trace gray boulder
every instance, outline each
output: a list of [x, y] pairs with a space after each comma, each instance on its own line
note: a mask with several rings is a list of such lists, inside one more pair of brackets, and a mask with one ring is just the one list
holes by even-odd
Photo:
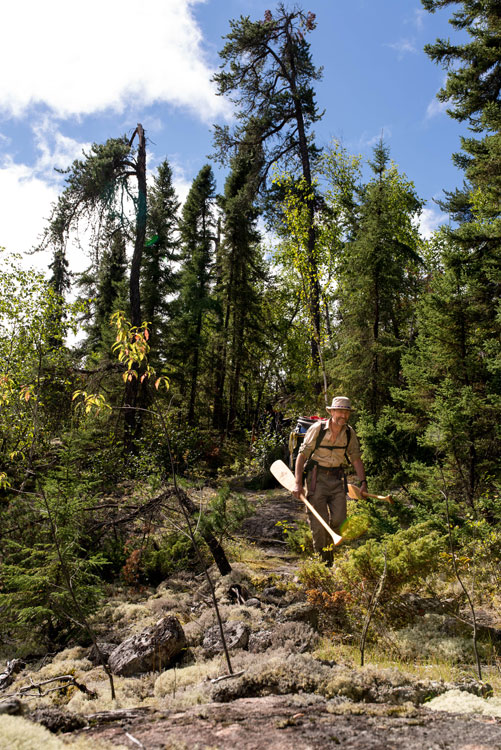
[[[227, 648], [232, 649], [239, 648], [246, 649], [249, 641], [250, 629], [247, 625], [241, 622], [231, 622], [223, 624], [223, 627]], [[202, 645], [206, 655], [210, 657], [223, 651], [223, 646], [220, 633], [219, 625], [215, 625], [208, 629], [205, 633]]]
[[277, 619], [283, 622], [286, 621], [292, 621], [305, 623], [314, 629], [318, 629], [318, 622], [319, 614], [317, 609], [313, 606], [306, 603], [294, 603], [289, 606], [280, 612]]
[[[106, 664], [111, 654], [117, 647], [118, 643], [102, 642], [98, 642], [97, 644], [102, 655], [104, 660]], [[92, 664], [97, 665], [101, 665], [101, 659], [95, 645], [93, 645], [90, 649], [87, 657]]]
[[139, 634], [128, 638], [112, 651], [109, 657], [109, 668], [113, 674], [129, 676], [152, 671], [160, 671], [169, 667], [173, 661], [186, 646], [186, 638], [182, 627], [176, 617], [168, 616], [158, 621], [155, 625], [146, 629]]
[[271, 630], [262, 630], [251, 634], [249, 638], [248, 647], [249, 652], [254, 653], [262, 653], [272, 646], [272, 635], [273, 635]]

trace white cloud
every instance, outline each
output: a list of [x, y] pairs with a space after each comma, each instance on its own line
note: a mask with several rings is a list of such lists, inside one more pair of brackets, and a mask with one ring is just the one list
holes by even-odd
[[434, 231], [436, 231], [440, 225], [444, 224], [447, 220], [447, 216], [437, 209], [425, 207], [422, 211], [419, 217], [418, 223], [421, 235], [426, 239], [430, 238]]
[[382, 139], [385, 145], [392, 136], [392, 129], [388, 126], [383, 126], [380, 131], [376, 134], [371, 136], [365, 131], [361, 136], [358, 144], [358, 148], [372, 148], [378, 144]]
[[422, 30], [424, 26], [424, 19], [428, 12], [422, 8], [415, 8], [411, 21], [415, 26], [418, 30]]
[[39, 152], [33, 169], [38, 176], [44, 176], [46, 180], [61, 183], [62, 178], [55, 170], [68, 168], [74, 160], [82, 157], [83, 151], [89, 149], [91, 143], [81, 143], [62, 134], [57, 127], [53, 119], [46, 115], [32, 126], [35, 144]]
[[0, 48], [0, 63], [4, 73], [0, 80], [0, 110], [19, 117], [32, 105], [43, 104], [59, 117], [82, 116], [110, 109], [121, 113], [129, 101], [143, 107], [159, 101], [192, 110], [204, 121], [211, 122], [216, 116], [229, 116], [230, 107], [224, 99], [216, 96], [210, 78], [213, 72], [204, 56], [201, 32], [192, 14], [192, 6], [203, 0], [148, 0], [140, 6], [133, 0], [88, 0], [84, 2], [61, 0], [27, 0], [5, 4], [2, 10], [2, 44]]
[[446, 110], [449, 105], [448, 102], [443, 102], [439, 101], [435, 96], [429, 103], [427, 107], [426, 114], [426, 119], [431, 119], [435, 117], [446, 113]]
[[398, 52], [399, 59], [402, 58], [406, 54], [411, 53], [415, 53], [418, 51], [413, 41], [405, 38], [397, 42], [385, 45], [394, 50]]
[[[2, 201], [2, 215], [0, 223], [0, 245], [13, 252], [27, 253], [38, 244], [42, 232], [50, 215], [52, 205], [56, 200], [63, 186], [64, 177], [56, 172], [55, 168], [64, 168], [70, 165], [74, 159], [82, 156], [82, 151], [91, 144], [82, 144], [62, 134], [50, 117], [44, 116], [32, 125], [37, 156], [33, 164], [29, 165], [17, 162], [7, 153], [0, 162], [0, 194]], [[45, 271], [50, 260], [50, 252], [42, 252], [30, 257], [29, 264]]]
[[[17, 164], [7, 157], [0, 166], [0, 194], [2, 198], [2, 217], [0, 225], [0, 245], [5, 247], [9, 252], [27, 252], [35, 245], [46, 220], [50, 212], [51, 205], [57, 196], [57, 190], [35, 174], [33, 169], [22, 164]], [[45, 253], [31, 257], [30, 264], [43, 269], [47, 267], [48, 257]]]

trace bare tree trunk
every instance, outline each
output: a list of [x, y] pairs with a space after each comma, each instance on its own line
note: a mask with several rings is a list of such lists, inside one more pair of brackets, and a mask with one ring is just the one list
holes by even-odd
[[[146, 162], [146, 146], [144, 130], [139, 122], [131, 140], [131, 145], [137, 134], [138, 140], [138, 151], [136, 167], [136, 174], [138, 185], [138, 197], [136, 215], [136, 228], [135, 243], [130, 272], [129, 291], [131, 322], [133, 326], [139, 327], [142, 322], [140, 290], [140, 276], [141, 264], [146, 235], [147, 207]], [[126, 382], [125, 393], [125, 422], [124, 442], [126, 451], [131, 453], [135, 450], [134, 445], [141, 432], [141, 414], [135, 411], [139, 396], [139, 372], [137, 377], [133, 377]]]

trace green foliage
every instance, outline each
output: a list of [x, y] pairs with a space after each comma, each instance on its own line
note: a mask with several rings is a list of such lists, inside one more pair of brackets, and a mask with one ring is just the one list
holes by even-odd
[[[40, 638], [46, 638], [50, 644], [62, 643], [73, 633], [83, 630], [83, 624], [80, 619], [81, 612], [86, 616], [95, 610], [103, 593], [101, 574], [106, 561], [103, 555], [95, 549], [90, 549], [82, 519], [88, 498], [80, 494], [76, 485], [65, 485], [64, 492], [60, 486], [51, 484], [40, 494], [21, 495], [11, 501], [8, 507], [2, 511], [2, 526], [9, 531], [3, 533], [1, 562], [2, 580], [0, 591], [0, 619], [3, 631], [18, 635], [36, 632]], [[69, 588], [68, 580], [79, 605], [79, 612], [75, 608], [74, 598]]]
[[384, 629], [400, 620], [406, 608], [399, 607], [401, 595], [410, 591], [415, 592], [426, 586], [429, 575], [445, 567], [442, 555], [445, 548], [445, 539], [427, 523], [421, 523], [378, 539], [370, 539], [355, 548], [335, 551], [333, 568], [328, 568], [316, 555], [303, 562], [298, 573], [298, 578], [306, 593], [308, 600], [322, 611], [323, 627], [327, 630], [349, 628], [351, 632], [360, 632], [362, 624], [370, 609], [373, 595], [381, 579], [386, 559], [387, 570], [384, 585], [377, 608], [373, 615], [373, 623], [378, 630], [383, 622]]
[[228, 485], [224, 485], [210, 502], [208, 507], [201, 516], [200, 523], [201, 529], [210, 529], [217, 537], [229, 536], [240, 528], [241, 522], [251, 515], [253, 511], [244, 495], [236, 494], [232, 494]]
[[387, 563], [387, 576], [385, 588], [390, 598], [405, 590], [415, 590], [439, 564], [439, 554], [444, 548], [445, 538], [427, 524], [421, 523], [382, 538], [381, 540], [370, 539], [364, 544], [355, 549], [336, 566], [336, 573], [348, 588], [368, 584], [373, 586], [378, 582], [383, 570], [385, 552]]
[[192, 543], [188, 536], [180, 532], [175, 532], [166, 535], [158, 543], [150, 544], [141, 556], [140, 569], [141, 580], [151, 585], [157, 585], [174, 572], [192, 567], [195, 562], [194, 552]]
[[149, 323], [153, 350], [152, 354], [156, 362], [165, 358], [165, 341], [169, 333], [169, 319], [172, 314], [172, 296], [178, 289], [178, 277], [174, 263], [179, 260], [178, 213], [180, 204], [177, 198], [172, 181], [172, 171], [166, 159], [159, 166], [148, 195], [149, 208], [148, 206], [147, 230], [150, 241], [145, 244], [141, 273], [141, 292], [143, 316]]
[[213, 261], [215, 217], [213, 209], [215, 197], [215, 184], [212, 168], [206, 164], [200, 171], [193, 183], [183, 208], [180, 228], [182, 251], [182, 265], [180, 273], [180, 292], [178, 302], [179, 317], [177, 330], [178, 342], [174, 353], [181, 390], [188, 403], [187, 418], [189, 424], [194, 424], [199, 380], [203, 357], [207, 347], [207, 333], [205, 325], [208, 311], [212, 305], [209, 284]]
[[[421, 243], [416, 225], [422, 204], [415, 194], [414, 186], [389, 160], [388, 150], [382, 142], [374, 150], [374, 159], [370, 164], [374, 176], [361, 187], [354, 187], [359, 162], [349, 163], [345, 154], [337, 149], [329, 158], [327, 174], [335, 183], [329, 188], [333, 200], [332, 211], [340, 223], [339, 234], [343, 241], [339, 243], [336, 257], [337, 301], [336, 352], [326, 367], [340, 392], [349, 392], [358, 407], [376, 420], [386, 404], [391, 403], [391, 389], [401, 382], [401, 358], [415, 334], [415, 306], [420, 293]], [[346, 191], [353, 191], [350, 201]]]
[[220, 205], [223, 211], [222, 233], [217, 242], [215, 264], [213, 343], [214, 397], [212, 423], [215, 428], [228, 433], [241, 429], [242, 423], [247, 417], [245, 403], [249, 385], [259, 377], [260, 356], [256, 357], [256, 352], [262, 350], [266, 336], [263, 323], [262, 297], [265, 272], [259, 233], [256, 228], [258, 212], [256, 202], [263, 165], [261, 144], [257, 144], [242, 142], [231, 162], [231, 171], [226, 181], [224, 194], [220, 199]]
[[[312, 316], [313, 335], [310, 342], [313, 361], [316, 366], [319, 360], [320, 294], [314, 256], [317, 226], [315, 221], [316, 205], [312, 189], [313, 165], [319, 154], [310, 131], [313, 124], [321, 118], [315, 102], [314, 81], [321, 79], [321, 70], [314, 67], [306, 34], [315, 29], [315, 14], [296, 8], [289, 10], [280, 2], [275, 12], [266, 11], [264, 21], [252, 22], [249, 17], [242, 17], [237, 21], [230, 21], [231, 31], [226, 37], [226, 43], [220, 54], [222, 60], [221, 71], [214, 76], [219, 92], [228, 96], [237, 107], [237, 124], [231, 133], [229, 127], [215, 126], [215, 142], [218, 158], [224, 161], [237, 145], [259, 143], [262, 149], [260, 156], [262, 167], [260, 186], [265, 189], [270, 168], [285, 164], [294, 175], [301, 174], [306, 187], [304, 198], [307, 233], [307, 297]], [[273, 199], [273, 191], [268, 191], [268, 213], [274, 217], [277, 213], [277, 201]]]
[[[251, 126], [267, 149], [265, 158], [268, 165], [275, 163], [291, 152], [293, 146], [297, 158], [301, 149], [306, 148], [306, 137], [310, 128], [321, 116], [316, 107], [313, 82], [321, 78], [321, 70], [315, 68], [311, 59], [310, 46], [306, 39], [305, 34], [315, 29], [315, 14], [296, 9], [290, 12], [280, 3], [275, 14], [267, 11], [264, 21], [252, 21], [247, 16], [230, 22], [231, 31], [226, 37], [226, 43], [220, 54], [222, 61], [221, 71], [214, 76], [220, 93], [229, 97], [237, 106], [237, 118], [240, 122], [231, 135], [228, 128], [215, 126], [215, 141], [219, 157], [223, 157]], [[315, 150], [310, 142], [309, 148], [313, 154]], [[277, 138], [277, 123], [281, 124]], [[297, 111], [301, 112], [299, 124]]]
[[276, 526], [280, 527], [288, 547], [291, 552], [300, 555], [311, 555], [313, 551], [313, 545], [311, 532], [309, 526], [306, 522], [302, 521], [292, 524], [287, 521], [277, 521]]
[[2, 406], [0, 413], [0, 438], [2, 442], [2, 456], [0, 467], [15, 478], [27, 464], [31, 468], [70, 416], [71, 394], [73, 376], [70, 371], [68, 352], [61, 342], [66, 334], [75, 324], [75, 319], [82, 309], [79, 304], [65, 305], [41, 275], [32, 270], [24, 270], [16, 257], [9, 257], [9, 268], [4, 268], [0, 277], [0, 399]]

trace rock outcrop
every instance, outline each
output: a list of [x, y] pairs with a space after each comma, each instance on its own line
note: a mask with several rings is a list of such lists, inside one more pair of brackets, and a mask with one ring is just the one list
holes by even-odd
[[122, 642], [109, 656], [109, 667], [113, 674], [125, 676], [131, 676], [152, 671], [160, 671], [169, 667], [186, 646], [186, 638], [182, 627], [176, 617], [168, 616], [158, 621], [154, 626], [147, 628], [137, 635], [131, 637]]

